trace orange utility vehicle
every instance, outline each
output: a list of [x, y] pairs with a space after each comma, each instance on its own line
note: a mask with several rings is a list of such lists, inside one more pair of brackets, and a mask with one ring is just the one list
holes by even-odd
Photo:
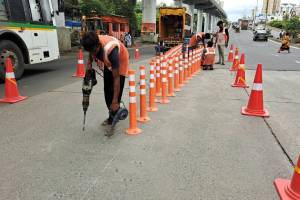
[[191, 35], [191, 15], [189, 15], [184, 7], [161, 7], [159, 10], [160, 14], [159, 23], [159, 34], [160, 40], [163, 40], [166, 47], [166, 48], [170, 48], [179, 44], [183, 42], [184, 38]]

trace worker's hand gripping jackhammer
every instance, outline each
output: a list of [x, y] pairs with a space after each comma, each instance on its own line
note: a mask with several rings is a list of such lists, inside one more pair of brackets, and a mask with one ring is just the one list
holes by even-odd
[[88, 109], [89, 105], [89, 99], [92, 91], [93, 85], [94, 87], [97, 83], [96, 77], [95, 70], [91, 68], [88, 68], [86, 71], [85, 78], [84, 76], [82, 87], [82, 92], [83, 96], [82, 105], [84, 113], [83, 130], [84, 131], [85, 129], [86, 113]]

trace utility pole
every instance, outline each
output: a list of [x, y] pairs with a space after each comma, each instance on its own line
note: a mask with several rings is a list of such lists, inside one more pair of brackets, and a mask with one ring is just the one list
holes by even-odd
[[266, 29], [268, 18], [268, 10], [269, 4], [269, 0], [267, 0], [266, 5], [266, 14], [265, 27]]
[[255, 6], [255, 10], [254, 14], [255, 12], [254, 19], [254, 28], [255, 26], [256, 18], [258, 10], [258, 1], [260, 0], [257, 0], [256, 7]]

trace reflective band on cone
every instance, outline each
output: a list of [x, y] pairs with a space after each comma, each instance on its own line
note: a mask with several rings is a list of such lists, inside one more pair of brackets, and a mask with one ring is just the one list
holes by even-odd
[[133, 87], [135, 88], [135, 78], [134, 80], [135, 75], [135, 71], [133, 70], [129, 70], [128, 73], [130, 78], [129, 81], [129, 86], [131, 91], [129, 93], [129, 102], [130, 100], [129, 107], [129, 127], [126, 131], [127, 134], [132, 135], [136, 135], [141, 133], [143, 131], [137, 127], [136, 110], [136, 96], [135, 89], [132, 89], [131, 87]]

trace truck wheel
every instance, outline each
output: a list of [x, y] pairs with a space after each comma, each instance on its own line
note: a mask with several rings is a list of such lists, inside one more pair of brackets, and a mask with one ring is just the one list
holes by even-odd
[[25, 63], [24, 65], [24, 60], [22, 52], [18, 46], [13, 42], [8, 40], [2, 40], [4, 41], [0, 41], [0, 80], [4, 80], [5, 78], [6, 69], [5, 64], [7, 58], [10, 58], [12, 61], [14, 72], [16, 79], [20, 79], [23, 74]]

